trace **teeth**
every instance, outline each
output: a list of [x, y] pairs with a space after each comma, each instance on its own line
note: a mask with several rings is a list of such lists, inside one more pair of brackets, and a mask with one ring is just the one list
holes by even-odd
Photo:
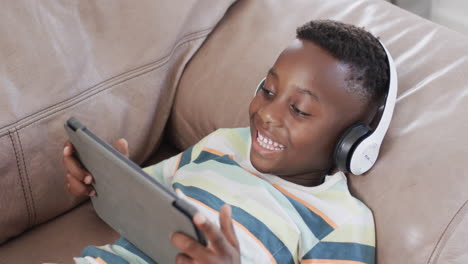
[[272, 150], [277, 150], [277, 151], [285, 149], [284, 148], [284, 146], [267, 138], [260, 134], [260, 131], [258, 134], [257, 141], [261, 146], [267, 149]]

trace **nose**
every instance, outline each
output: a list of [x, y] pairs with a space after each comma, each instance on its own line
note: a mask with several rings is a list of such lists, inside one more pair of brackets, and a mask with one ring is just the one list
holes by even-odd
[[276, 102], [272, 102], [270, 103], [262, 106], [257, 112], [262, 122], [262, 124], [266, 129], [268, 126], [273, 127], [277, 127], [281, 126], [282, 122], [282, 114], [280, 105]]

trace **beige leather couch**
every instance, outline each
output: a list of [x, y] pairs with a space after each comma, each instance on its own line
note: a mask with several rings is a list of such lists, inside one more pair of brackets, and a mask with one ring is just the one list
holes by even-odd
[[119, 236], [97, 217], [89, 202], [71, 197], [66, 191], [61, 164], [62, 145], [65, 140], [63, 122], [71, 115], [78, 117], [98, 134], [110, 141], [124, 136], [130, 141], [132, 159], [141, 164], [148, 164], [186, 148], [216, 128], [248, 125], [247, 108], [255, 87], [279, 53], [294, 37], [297, 26], [311, 19], [330, 18], [362, 26], [381, 37], [396, 60], [400, 83], [395, 114], [376, 166], [364, 176], [349, 176], [352, 192], [374, 211], [377, 234], [377, 264], [399, 263], [468, 264], [468, 173], [464, 167], [468, 159], [468, 114], [468, 38], [411, 14], [384, 1], [362, 0], [287, 0], [239, 0], [228, 9], [233, 1], [200, 0], [80, 1], [43, 1], [9, 0], [2, 4], [0, 15], [0, 234], [0, 263], [36, 263], [49, 262], [72, 263], [71, 257], [79, 255], [84, 245], [110, 243]]

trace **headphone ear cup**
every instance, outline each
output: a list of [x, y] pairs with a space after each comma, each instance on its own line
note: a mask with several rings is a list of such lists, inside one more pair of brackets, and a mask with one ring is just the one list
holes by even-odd
[[370, 127], [366, 125], [362, 124], [355, 124], [350, 127], [343, 133], [335, 147], [334, 154], [334, 160], [336, 167], [340, 170], [344, 172], [350, 172], [350, 162], [354, 151], [359, 144], [373, 132]]

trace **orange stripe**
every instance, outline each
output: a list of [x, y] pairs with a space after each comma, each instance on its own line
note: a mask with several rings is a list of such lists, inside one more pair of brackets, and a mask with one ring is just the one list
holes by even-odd
[[[203, 151], [206, 151], [213, 154], [218, 156], [222, 156], [226, 155], [226, 154], [211, 148], [203, 148]], [[260, 178], [261, 178], [260, 175], [255, 173], [240, 166], [239, 167], [243, 169], [249, 173]], [[234, 160], [233, 155], [229, 154], [228, 157], [232, 160]]]
[[182, 154], [183, 153], [180, 153], [178, 157], [178, 161], [177, 161], [174, 171], [174, 175], [177, 171], [181, 160]]
[[[226, 155], [226, 154], [210, 148], [204, 148], [203, 150], [211, 153], [218, 156], [222, 156]], [[255, 173], [240, 166], [239, 167], [243, 169], [249, 173], [260, 178], [261, 178], [260, 175]], [[228, 155], [228, 157], [232, 160], [234, 160], [233, 155]]]
[[203, 150], [211, 153], [218, 156], [224, 156], [225, 154], [214, 149], [210, 148], [203, 148]]
[[366, 264], [366, 263], [358, 261], [347, 260], [343, 260], [325, 259], [308, 259], [304, 260], [301, 260], [301, 264], [310, 264], [319, 263], [336, 264]]
[[276, 184], [274, 184], [272, 185], [286, 195], [293, 199], [302, 204], [312, 211], [318, 215], [331, 226], [332, 226], [333, 230], [337, 228], [337, 224], [328, 217], [326, 215], [316, 208], [307, 203], [303, 200], [296, 196], [288, 192], [288, 191]]
[[[210, 148], [204, 148], [203, 150], [211, 153], [218, 156], [222, 156], [226, 155], [226, 154]], [[255, 173], [240, 166], [238, 166], [247, 172], [251, 174], [260, 178], [261, 178], [260, 175]], [[232, 160], [234, 160], [233, 155], [228, 155], [228, 157]]]
[[99, 257], [95, 259], [95, 260], [101, 264], [106, 264], [108, 263], [101, 258]]
[[262, 177], [258, 174], [244, 168], [240, 166], [242, 169], [255, 176], [262, 179]]
[[[255, 236], [244, 226], [240, 223], [233, 219], [232, 218], [233, 223], [238, 227], [243, 230], [248, 235], [260, 246], [267, 255], [269, 258], [271, 263], [273, 263], [277, 264], [276, 260], [274, 258], [271, 254], [271, 253], [256, 236]], [[210, 207], [203, 203], [188, 196], [184, 196], [186, 197], [192, 201], [219, 215], [219, 212]], [[183, 193], [179, 188], [175, 189], [178, 190]]]
[[[203, 151], [206, 151], [218, 156], [222, 156], [226, 155], [226, 154], [211, 148], [203, 148]], [[233, 160], [233, 155], [228, 155], [229, 158]]]

